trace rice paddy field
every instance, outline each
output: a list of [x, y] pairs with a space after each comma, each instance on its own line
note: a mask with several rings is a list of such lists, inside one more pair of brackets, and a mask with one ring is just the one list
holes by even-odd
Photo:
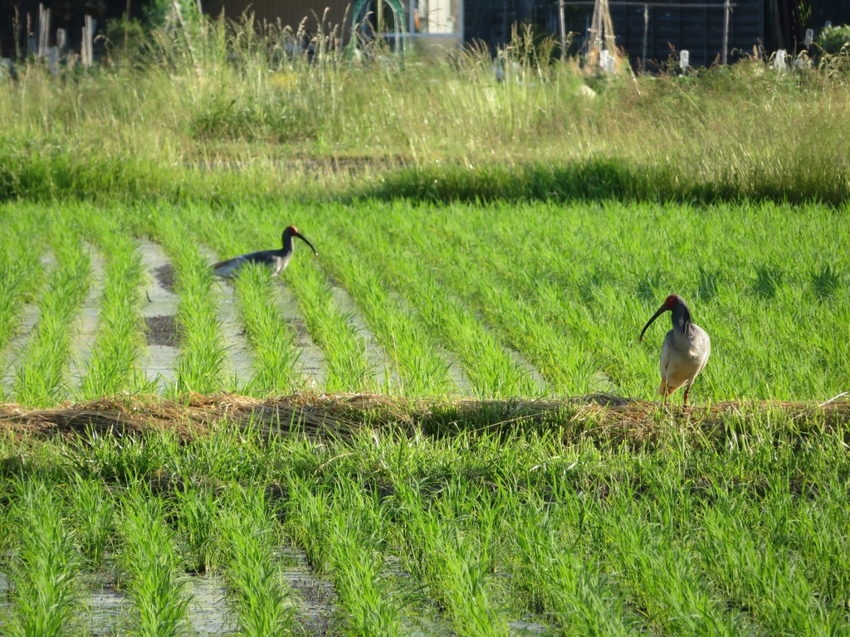
[[[109, 68], [55, 78], [32, 62], [0, 94], [0, 293], [0, 635], [88, 635], [850, 635], [850, 287], [848, 66], [840, 55], [797, 75], [773, 75], [764, 59], [686, 77], [589, 77], [576, 66], [529, 58], [529, 42], [515, 41], [506, 83], [497, 85], [481, 54], [446, 63], [349, 62], [330, 49], [313, 63], [281, 58], [270, 33], [258, 40], [240, 28], [210, 25], [175, 45], [155, 44], [130, 67], [119, 51]], [[671, 292], [687, 299], [695, 322], [711, 335], [712, 354], [683, 409], [681, 390], [661, 405], [658, 362], [669, 314], [638, 338], [645, 323]], [[280, 246], [281, 231], [294, 224], [319, 253], [299, 244], [282, 274], [251, 266], [229, 281], [215, 277], [210, 265], [223, 258]]]

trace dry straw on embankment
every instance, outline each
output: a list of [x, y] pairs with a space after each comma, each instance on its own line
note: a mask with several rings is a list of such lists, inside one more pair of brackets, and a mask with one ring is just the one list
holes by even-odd
[[142, 436], [153, 432], [170, 431], [185, 440], [206, 436], [226, 422], [271, 436], [295, 435], [346, 438], [365, 428], [388, 428], [411, 435], [421, 433], [440, 436], [466, 431], [495, 432], [549, 431], [558, 433], [566, 444], [586, 439], [600, 444], [651, 444], [676, 432], [698, 443], [715, 443], [727, 436], [746, 436], [751, 426], [762, 430], [772, 422], [803, 437], [808, 433], [845, 431], [845, 437], [850, 439], [850, 400], [836, 399], [825, 403], [764, 401], [760, 402], [727, 402], [684, 408], [677, 404], [665, 409], [658, 403], [597, 394], [562, 400], [430, 400], [394, 398], [381, 395], [360, 393], [352, 394], [300, 394], [264, 400], [235, 395], [191, 396], [182, 401], [162, 400], [156, 397], [106, 399], [39, 410], [25, 410], [14, 404], [0, 405], [0, 429], [17, 437], [43, 438], [86, 435]]

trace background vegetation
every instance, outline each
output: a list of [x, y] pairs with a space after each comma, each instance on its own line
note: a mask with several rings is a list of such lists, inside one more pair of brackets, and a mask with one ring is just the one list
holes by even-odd
[[[448, 178], [438, 196], [568, 198], [577, 196], [714, 201], [744, 198], [841, 203], [847, 196], [848, 53], [822, 54], [815, 69], [805, 61], [792, 72], [775, 71], [769, 60], [753, 58], [733, 66], [698, 70], [687, 76], [599, 76], [573, 61], [551, 61], [551, 48], [519, 33], [502, 55], [500, 82], [489, 54], [472, 50], [439, 65], [411, 54], [400, 59], [372, 42], [360, 51], [334, 48], [334, 38], [318, 35], [313, 53], [302, 53], [300, 34], [270, 26], [199, 21], [175, 32], [157, 32], [137, 49], [119, 51], [92, 70], [63, 68], [56, 77], [38, 63], [19, 66], [16, 81], [4, 76], [0, 102], [0, 197], [93, 197], [242, 198], [247, 194], [281, 196], [431, 195], [425, 188], [437, 170]], [[397, 175], [382, 187], [379, 175]]]

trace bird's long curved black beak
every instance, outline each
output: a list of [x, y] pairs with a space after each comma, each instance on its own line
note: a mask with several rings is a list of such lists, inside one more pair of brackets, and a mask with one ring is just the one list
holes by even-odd
[[315, 256], [318, 256], [318, 253], [313, 246], [304, 236], [299, 233], [294, 233], [294, 236], [296, 236], [306, 243], [313, 251]]
[[663, 313], [669, 309], [665, 305], [661, 305], [663, 306], [657, 310], [655, 314], [651, 317], [644, 327], [641, 333], [639, 338], [639, 342], [642, 341], [642, 337], [649, 326]]

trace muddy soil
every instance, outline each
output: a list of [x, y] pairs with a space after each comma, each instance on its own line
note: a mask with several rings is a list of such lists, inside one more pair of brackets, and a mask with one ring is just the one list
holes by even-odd
[[146, 335], [148, 342], [147, 352], [141, 360], [146, 376], [151, 380], [157, 379], [161, 392], [175, 382], [176, 361], [179, 354], [179, 339], [174, 318], [179, 304], [179, 297], [173, 291], [173, 275], [169, 278], [166, 274], [172, 266], [160, 245], [143, 239], [139, 243], [143, 266], [148, 275], [148, 283], [143, 292], [142, 313], [147, 326]]

